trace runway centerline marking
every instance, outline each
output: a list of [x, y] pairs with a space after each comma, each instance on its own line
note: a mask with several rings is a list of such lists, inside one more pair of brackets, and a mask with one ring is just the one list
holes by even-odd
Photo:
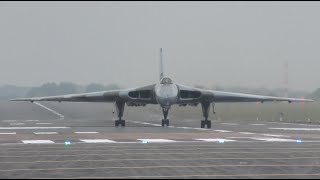
[[[213, 129], [198, 128], [191, 127], [187, 127], [171, 126], [167, 126], [170, 128], [186, 129], [198, 130], [205, 131], [209, 131]], [[136, 121], [126, 120], [129, 122], [140, 124], [148, 125], [147, 124], [154, 126], [163, 126], [159, 124], [147, 123], [149, 122]], [[221, 130], [214, 130], [212, 131], [225, 132], [231, 132], [233, 131]]]
[[75, 132], [73, 133], [80, 134], [91, 134], [100, 133], [98, 132]]
[[283, 135], [271, 134], [259, 134], [265, 136], [279, 137], [291, 137], [289, 136]]
[[194, 139], [197, 140], [211, 142], [228, 142], [235, 141], [237, 140], [227, 139], [219, 138], [213, 139], [210, 138], [206, 139]]
[[163, 142], [175, 142], [177, 141], [166, 139], [138, 139], [136, 140], [140, 140], [140, 141], [149, 143], [150, 142], [158, 142], [156, 143]]
[[16, 132], [0, 132], [0, 135], [11, 134], [16, 134]]
[[254, 134], [256, 133], [246, 132], [238, 132], [241, 134], [248, 134], [249, 135]]
[[26, 123], [10, 123], [10, 125], [24, 125]]
[[251, 125], [257, 126], [264, 125], [266, 124], [248, 124]]
[[231, 132], [233, 131], [223, 130], [214, 130], [212, 131], [223, 132]]
[[35, 134], [59, 134], [56, 132], [32, 132]]
[[107, 139], [81, 139], [79, 140], [87, 143], [114, 143], [115, 141]]
[[292, 139], [288, 139], [274, 138], [262, 138], [250, 137], [250, 139], [259, 140], [265, 141], [276, 142], [296, 142], [296, 140]]
[[23, 143], [28, 144], [50, 144], [55, 143], [53, 141], [49, 140], [22, 140]]
[[271, 129], [286, 130], [293, 130], [308, 131], [320, 131], [320, 128], [268, 128]]
[[237, 123], [222, 123], [220, 124], [229, 125], [240, 125]]

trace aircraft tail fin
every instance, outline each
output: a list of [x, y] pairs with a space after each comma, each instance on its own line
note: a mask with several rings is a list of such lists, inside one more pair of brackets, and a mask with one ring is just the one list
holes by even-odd
[[160, 48], [160, 57], [159, 61], [160, 59], [159, 66], [160, 80], [162, 79], [164, 75], [163, 70], [163, 61], [162, 57], [163, 59], [162, 52], [162, 48]]

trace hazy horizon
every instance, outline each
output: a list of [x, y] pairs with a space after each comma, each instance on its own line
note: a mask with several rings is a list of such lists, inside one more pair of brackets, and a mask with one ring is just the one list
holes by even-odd
[[127, 87], [136, 87], [157, 82], [159, 78], [159, 48], [163, 48], [164, 64], [164, 73], [177, 83], [189, 85], [202, 85], [208, 87], [217, 85], [226, 86], [284, 88], [285, 71], [284, 64], [288, 60], [289, 89], [296, 90], [312, 91], [320, 87], [320, 80], [317, 75], [320, 63], [318, 49], [320, 41], [320, 25], [318, 21], [320, 14], [320, 2], [315, 2], [0, 2], [0, 85], [9, 84], [19, 86], [38, 86], [48, 82], [71, 82], [79, 84], [100, 83], [105, 85], [114, 83]]

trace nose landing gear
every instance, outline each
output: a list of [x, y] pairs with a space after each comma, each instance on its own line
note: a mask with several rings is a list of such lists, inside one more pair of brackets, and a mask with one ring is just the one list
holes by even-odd
[[170, 106], [169, 108], [162, 107], [163, 114], [164, 116], [164, 120], [163, 118], [161, 123], [163, 128], [165, 126], [163, 125], [169, 126], [169, 119], [167, 118]]
[[203, 115], [205, 119], [206, 120], [201, 120], [201, 128], [205, 128], [206, 125], [208, 129], [211, 128], [211, 120], [208, 120], [210, 106], [210, 102], [203, 102], [201, 103]]

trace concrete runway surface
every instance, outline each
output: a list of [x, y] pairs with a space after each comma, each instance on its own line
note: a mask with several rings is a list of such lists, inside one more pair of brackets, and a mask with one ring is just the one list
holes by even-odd
[[[170, 121], [170, 127], [161, 127], [162, 112], [158, 106], [147, 105], [146, 107], [125, 107], [124, 119], [126, 120], [126, 127], [114, 127], [114, 120], [117, 116], [112, 113], [113, 104], [107, 103], [71, 103], [41, 102], [37, 103], [0, 101], [0, 178], [160, 178], [287, 178], [320, 178], [320, 125], [300, 124], [245, 120], [237, 121], [213, 120], [213, 129], [200, 129], [201, 112], [197, 110], [192, 117], [187, 114], [175, 110], [185, 107], [173, 107], [169, 113]], [[199, 106], [194, 108], [200, 110]]]

